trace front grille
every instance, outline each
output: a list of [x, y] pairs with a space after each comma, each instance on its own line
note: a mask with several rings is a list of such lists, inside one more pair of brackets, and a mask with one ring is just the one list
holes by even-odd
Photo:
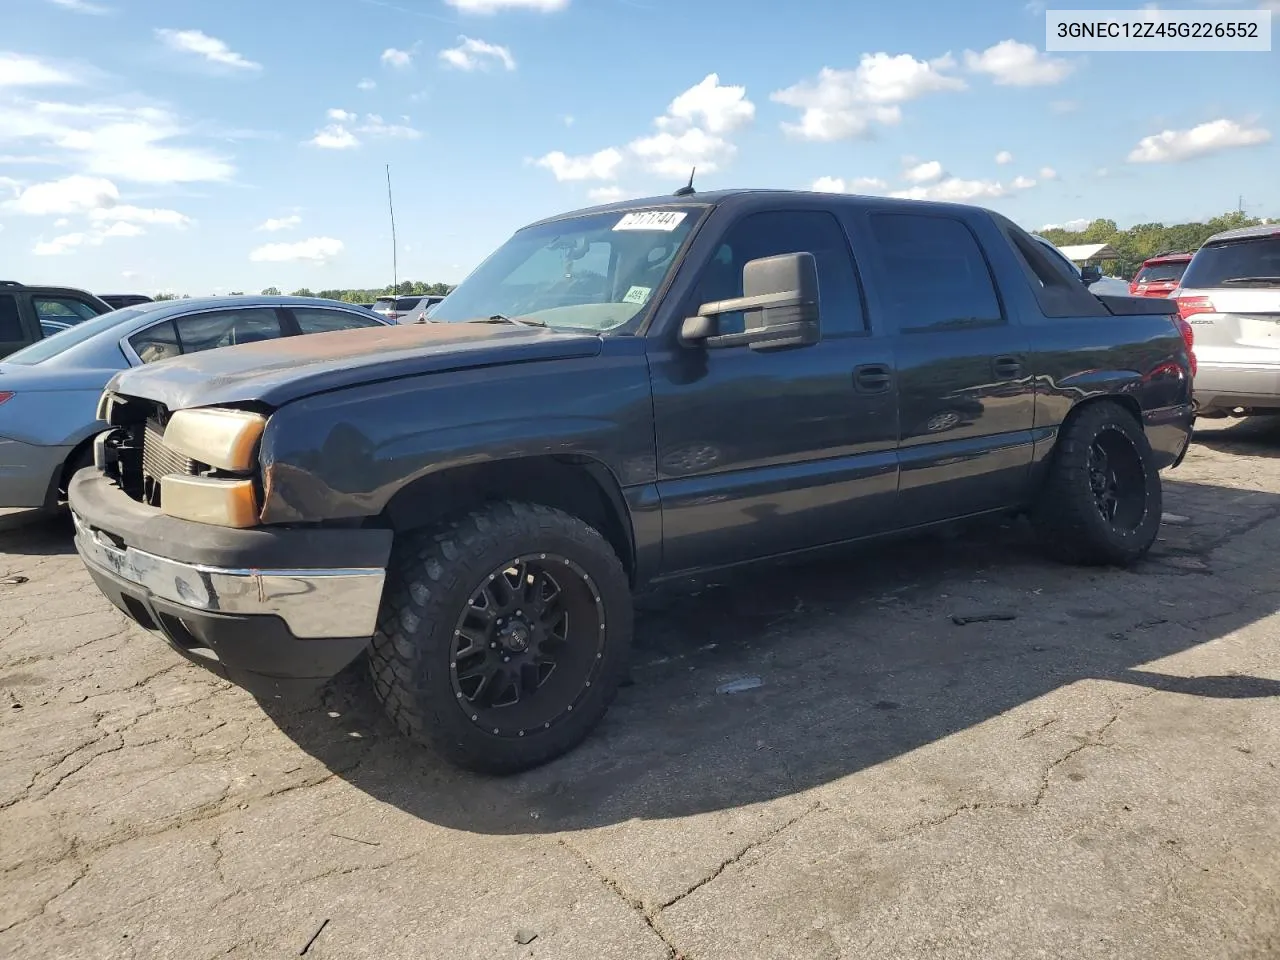
[[163, 440], [164, 429], [155, 417], [147, 419], [144, 428], [141, 465], [143, 501], [156, 506], [160, 505], [160, 482], [162, 478], [175, 474], [188, 476], [197, 475], [197, 462], [183, 456], [166, 445]]

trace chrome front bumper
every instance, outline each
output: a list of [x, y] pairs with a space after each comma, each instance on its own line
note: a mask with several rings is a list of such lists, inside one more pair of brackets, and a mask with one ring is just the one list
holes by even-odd
[[196, 610], [234, 615], [269, 615], [281, 618], [295, 637], [302, 639], [369, 637], [374, 633], [386, 572], [380, 568], [318, 569], [232, 569], [178, 562], [127, 546], [120, 548], [96, 533], [73, 511], [76, 547], [84, 563], [147, 590], [152, 596]]

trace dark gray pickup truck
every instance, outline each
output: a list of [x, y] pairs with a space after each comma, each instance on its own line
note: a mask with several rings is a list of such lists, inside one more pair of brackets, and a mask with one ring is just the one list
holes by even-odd
[[1149, 550], [1161, 520], [1160, 472], [1182, 460], [1192, 426], [1190, 333], [1170, 301], [1095, 296], [1026, 232], [996, 213], [964, 206], [768, 190], [653, 198], [566, 214], [522, 228], [440, 304], [427, 324], [293, 338], [185, 357], [118, 375], [104, 393], [95, 467], [77, 473], [69, 489], [79, 552], [102, 590], [119, 608], [189, 658], [266, 698], [316, 686], [366, 653], [375, 693], [401, 730], [467, 768], [506, 773], [544, 762], [573, 747], [600, 721], [625, 674], [632, 631], [632, 591], [671, 578], [990, 514], [1029, 513], [1049, 549], [1069, 562], [1129, 564]]

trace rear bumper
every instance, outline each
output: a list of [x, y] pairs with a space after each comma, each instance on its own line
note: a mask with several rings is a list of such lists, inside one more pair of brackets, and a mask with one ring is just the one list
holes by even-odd
[[65, 461], [73, 448], [69, 446], [42, 446], [0, 437], [0, 508], [42, 508], [50, 506], [57, 493], [56, 489]]
[[1143, 416], [1144, 429], [1156, 458], [1158, 468], [1163, 470], [1177, 467], [1185, 456], [1190, 444], [1194, 426], [1195, 414], [1191, 405], [1186, 404], [1146, 411]]
[[264, 698], [308, 692], [339, 672], [365, 649], [375, 629], [391, 542], [389, 530], [232, 530], [172, 519], [132, 500], [93, 468], [81, 471], [71, 482], [70, 496], [77, 552], [103, 594], [136, 623], [160, 635], [177, 653]]
[[1195, 399], [1203, 409], [1266, 406], [1280, 408], [1280, 364], [1232, 364], [1200, 360], [1194, 383]]

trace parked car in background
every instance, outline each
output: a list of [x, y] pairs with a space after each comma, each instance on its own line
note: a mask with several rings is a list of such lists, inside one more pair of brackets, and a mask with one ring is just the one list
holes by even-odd
[[399, 322], [416, 308], [424, 298], [420, 296], [387, 296], [377, 298], [372, 310], [393, 322]]
[[0, 281], [0, 359], [35, 342], [112, 310], [111, 306], [94, 295], [80, 289], [45, 286], [31, 286], [12, 281]]
[[441, 295], [431, 295], [423, 297], [418, 306], [411, 312], [403, 317], [399, 322], [407, 324], [426, 322], [432, 310], [446, 298]]
[[1115, 296], [1130, 296], [1128, 285], [1122, 280], [1104, 276], [1100, 267], [1095, 264], [1087, 264], [1083, 269], [1072, 261], [1058, 248], [1053, 243], [1041, 236], [1032, 234], [1033, 239], [1039, 242], [1051, 255], [1056, 263], [1061, 265], [1088, 287], [1091, 293]]
[[236, 344], [336, 330], [387, 326], [387, 321], [355, 306], [307, 298], [275, 297], [222, 297], [151, 303], [108, 312], [32, 344], [0, 361], [0, 508], [54, 508], [64, 496], [66, 483], [74, 470], [92, 462], [91, 438], [104, 426], [94, 413], [104, 386], [114, 374], [129, 367]]
[[1128, 565], [1155, 542], [1163, 513], [1160, 470], [1178, 465], [1192, 437], [1190, 350], [1172, 302], [1093, 294], [1008, 218], [970, 206], [830, 194], [744, 191], [680, 194], [565, 213], [520, 229], [452, 292], [425, 324], [257, 345], [119, 373], [107, 386], [95, 466], [76, 473], [69, 490], [78, 553], [106, 598], [180, 654], [267, 699], [313, 689], [367, 652], [369, 681], [398, 729], [464, 767], [505, 774], [545, 762], [578, 744], [604, 715], [628, 666], [634, 588], [986, 514], [1029, 513], [1049, 550], [1068, 562]]
[[1182, 276], [1179, 287], [1172, 293], [1180, 315], [1194, 331], [1198, 363], [1194, 389], [1199, 414], [1207, 417], [1280, 413], [1280, 225], [1272, 224], [1229, 230], [1210, 237], [1195, 253]]
[[153, 298], [139, 294], [102, 294], [98, 297], [110, 305], [114, 309], [120, 309], [131, 306], [136, 306], [147, 303], [154, 302]]
[[1177, 287], [1193, 255], [1189, 253], [1169, 253], [1147, 259], [1130, 282], [1129, 289], [1131, 296], [1168, 297]]

